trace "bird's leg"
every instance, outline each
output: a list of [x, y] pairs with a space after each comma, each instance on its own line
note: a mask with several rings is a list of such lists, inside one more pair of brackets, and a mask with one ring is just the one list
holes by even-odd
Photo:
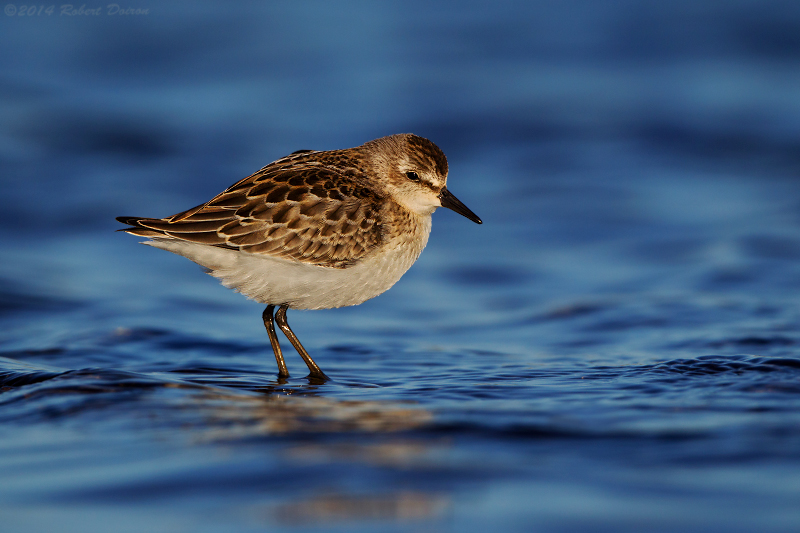
[[280, 306], [278, 310], [275, 314], [275, 319], [278, 325], [308, 366], [311, 376], [316, 378], [325, 380], [329, 379], [322, 371], [319, 367], [313, 360], [304, 348], [297, 337], [293, 332], [288, 324], [286, 317], [286, 312], [289, 307], [285, 304]]
[[276, 360], [279, 372], [279, 377], [289, 377], [289, 373], [283, 357], [282, 352], [276, 333], [274, 326], [273, 315], [274, 305], [268, 305], [262, 314], [263, 321], [269, 337], [270, 341]]

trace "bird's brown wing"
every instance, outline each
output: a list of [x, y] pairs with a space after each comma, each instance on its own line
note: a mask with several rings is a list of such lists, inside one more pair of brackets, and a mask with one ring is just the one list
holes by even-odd
[[119, 221], [135, 227], [123, 230], [141, 236], [156, 238], [169, 238], [228, 248], [256, 254], [275, 256], [321, 266], [345, 268], [358, 260], [382, 242], [381, 196], [374, 190], [365, 186], [365, 177], [354, 171], [343, 173], [334, 168], [311, 162], [295, 162], [285, 158], [236, 183], [205, 204], [164, 219], [118, 217]]

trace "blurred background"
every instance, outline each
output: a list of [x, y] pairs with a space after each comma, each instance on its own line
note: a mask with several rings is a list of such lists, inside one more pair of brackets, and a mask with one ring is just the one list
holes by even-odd
[[[97, 532], [124, 522], [133, 531], [304, 529], [391, 530], [600, 530], [795, 531], [800, 525], [800, 370], [797, 297], [800, 279], [800, 5], [796, 1], [424, 2], [143, 2], [126, 4], [5, 4], [0, 19], [0, 351], [1, 512], [14, 531], [50, 531], [55, 525]], [[356, 308], [289, 314], [294, 330], [333, 382], [317, 387], [303, 378], [302, 363], [286, 344], [292, 379], [279, 384], [260, 316], [261, 306], [223, 288], [183, 258], [141, 246], [113, 220], [120, 215], [164, 217], [198, 204], [268, 163], [297, 149], [342, 149], [400, 131], [428, 137], [448, 154], [450, 190], [485, 221], [480, 227], [445, 209], [435, 213], [432, 237], [420, 260], [391, 291]]]

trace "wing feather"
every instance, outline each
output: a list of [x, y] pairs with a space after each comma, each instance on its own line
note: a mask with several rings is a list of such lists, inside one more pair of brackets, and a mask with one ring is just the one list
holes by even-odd
[[276, 256], [322, 266], [343, 268], [357, 261], [381, 243], [383, 238], [381, 202], [384, 197], [371, 187], [362, 169], [327, 166], [317, 161], [303, 161], [320, 153], [305, 152], [279, 160], [231, 186], [205, 204], [163, 219], [120, 217], [120, 221], [135, 227], [122, 230], [139, 235], [154, 238], [169, 238], [236, 249], [250, 253]]

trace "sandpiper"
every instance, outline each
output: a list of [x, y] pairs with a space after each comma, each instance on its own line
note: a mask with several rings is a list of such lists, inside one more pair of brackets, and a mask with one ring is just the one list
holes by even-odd
[[447, 189], [448, 164], [444, 153], [430, 140], [411, 134], [397, 134], [377, 139], [350, 149], [326, 151], [301, 150], [277, 160], [226, 189], [206, 203], [166, 218], [117, 217], [118, 221], [133, 227], [118, 230], [149, 239], [143, 243], [178, 254], [197, 263], [227, 286], [267, 306], [262, 315], [276, 359], [280, 378], [289, 376], [274, 326], [275, 321], [303, 359], [313, 378], [328, 379], [301, 344], [286, 320], [287, 309], [322, 309], [357, 305], [384, 292], [397, 282], [419, 256], [427, 243], [431, 227], [431, 214], [442, 205], [481, 225], [482, 221]]

